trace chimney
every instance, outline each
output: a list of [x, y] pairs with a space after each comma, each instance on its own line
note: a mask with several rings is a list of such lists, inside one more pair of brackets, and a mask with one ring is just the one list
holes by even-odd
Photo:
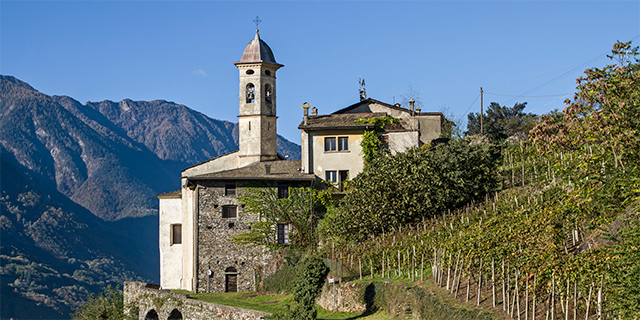
[[416, 109], [416, 113], [420, 114], [421, 112], [421, 108], [418, 106]]
[[265, 164], [265, 175], [270, 175], [271, 173], [271, 164]]
[[315, 107], [313, 107], [311, 111], [311, 115], [313, 116], [317, 116], [318, 115], [317, 108]]
[[415, 101], [414, 99], [410, 99], [409, 102], [409, 107], [411, 115], [415, 114], [414, 113], [414, 107]]
[[302, 104], [302, 107], [304, 111], [303, 114], [303, 124], [307, 126], [309, 113], [309, 108], [312, 106], [308, 103], [306, 102]]

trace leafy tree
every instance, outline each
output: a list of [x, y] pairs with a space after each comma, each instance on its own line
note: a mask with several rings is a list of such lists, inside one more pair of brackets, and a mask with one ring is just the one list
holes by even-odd
[[336, 236], [353, 240], [360, 240], [370, 235], [378, 234], [404, 224], [412, 223], [441, 214], [448, 209], [455, 208], [475, 199], [479, 199], [496, 187], [495, 171], [498, 159], [497, 149], [492, 145], [480, 143], [471, 143], [468, 139], [435, 146], [432, 150], [410, 149], [403, 153], [376, 158], [352, 181], [351, 188], [338, 207], [328, 209], [321, 226], [324, 233], [329, 236]]
[[[497, 143], [513, 136], [520, 136], [525, 137], [534, 126], [537, 115], [530, 113], [526, 113], [523, 111], [526, 107], [526, 103], [517, 103], [511, 108], [504, 106], [500, 106], [497, 102], [492, 102], [488, 108], [484, 116], [483, 121], [484, 133], [492, 142]], [[467, 131], [465, 133], [467, 136], [480, 134], [480, 113], [472, 113], [468, 115]]]
[[[594, 224], [602, 226], [612, 222], [624, 221], [620, 232], [612, 237], [613, 244], [595, 252], [602, 279], [606, 286], [607, 312], [623, 319], [635, 319], [640, 313], [640, 250], [640, 218], [638, 214], [640, 194], [640, 133], [640, 66], [637, 47], [632, 47], [630, 42], [617, 42], [608, 57], [615, 62], [602, 68], [593, 68], [585, 71], [585, 75], [577, 80], [577, 91], [572, 100], [565, 100], [567, 106], [561, 114], [544, 115], [530, 133], [540, 156], [551, 156], [558, 153], [570, 156], [571, 163], [566, 170], [557, 172], [571, 179], [565, 203], [579, 213], [581, 217], [595, 220]], [[606, 261], [607, 268], [600, 268], [602, 261]]]
[[318, 219], [318, 214], [322, 213], [322, 199], [324, 192], [307, 188], [301, 188], [288, 187], [288, 197], [280, 198], [275, 188], [246, 188], [244, 194], [237, 199], [245, 206], [244, 212], [259, 214], [260, 220], [252, 222], [250, 231], [237, 235], [232, 239], [237, 243], [243, 244], [262, 245], [274, 249], [281, 247], [277, 242], [277, 223], [289, 223], [292, 227], [289, 233], [289, 245], [294, 247], [311, 249], [315, 248], [317, 240], [315, 225]]
[[640, 89], [640, 64], [638, 60], [638, 47], [632, 48], [630, 42], [617, 42], [612, 49], [612, 54], [607, 57], [617, 60], [618, 64], [608, 65], [601, 69], [597, 68], [585, 70], [585, 76], [578, 78], [577, 91], [572, 101], [566, 100], [568, 106], [563, 112], [562, 122], [556, 118], [543, 116], [540, 124], [536, 126], [532, 132], [534, 138], [545, 151], [558, 147], [568, 150], [578, 149], [586, 144], [596, 144], [608, 148], [615, 159], [616, 166], [634, 163], [638, 160], [637, 148], [640, 144]]
[[449, 107], [443, 106], [440, 111], [444, 116], [442, 127], [441, 138], [454, 139], [460, 139], [463, 135], [461, 130], [461, 126], [462, 118], [457, 116], [451, 111]]
[[120, 290], [109, 285], [100, 293], [98, 295], [90, 294], [86, 303], [75, 309], [71, 319], [78, 320], [93, 320], [97, 319], [116, 320], [124, 319], [124, 307], [123, 292]]

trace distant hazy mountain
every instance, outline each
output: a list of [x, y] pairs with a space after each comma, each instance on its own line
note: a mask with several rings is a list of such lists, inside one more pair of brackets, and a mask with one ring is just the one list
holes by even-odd
[[[178, 189], [180, 170], [213, 157], [237, 150], [237, 124], [216, 120], [178, 104], [160, 100], [87, 103], [83, 105], [70, 97], [44, 95], [25, 83], [11, 76], [0, 76], [0, 210], [0, 247], [2, 304], [0, 318], [67, 317], [71, 307], [85, 299], [88, 292], [93, 292], [108, 283], [121, 283], [123, 279], [142, 278], [158, 282], [157, 200], [152, 195]], [[293, 159], [300, 159], [300, 146], [278, 137], [278, 152]]]

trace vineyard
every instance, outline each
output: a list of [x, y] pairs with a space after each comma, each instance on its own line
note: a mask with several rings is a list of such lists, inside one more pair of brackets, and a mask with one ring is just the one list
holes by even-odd
[[564, 112], [544, 116], [530, 134], [530, 138], [504, 142], [501, 146], [496, 187], [479, 199], [457, 208], [423, 216], [422, 220], [396, 224], [391, 228], [379, 228], [363, 239], [336, 235], [324, 241], [321, 252], [326, 258], [340, 261], [347, 271], [344, 279], [378, 276], [385, 278], [402, 277], [418, 282], [430, 279], [454, 297], [483, 307], [500, 309], [512, 319], [635, 319], [640, 318], [640, 221], [638, 206], [640, 202], [640, 148], [639, 129], [640, 100], [637, 52], [629, 43], [617, 43], [611, 57], [620, 64], [587, 70], [584, 78], [578, 79], [578, 91]]

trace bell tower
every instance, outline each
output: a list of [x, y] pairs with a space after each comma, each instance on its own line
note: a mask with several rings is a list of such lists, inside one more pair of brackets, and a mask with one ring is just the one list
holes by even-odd
[[239, 71], [239, 154], [240, 167], [258, 161], [277, 160], [276, 95], [276, 71], [283, 66], [277, 63], [269, 46], [260, 38], [258, 29], [256, 31], [255, 37], [246, 47], [240, 60], [234, 63]]

